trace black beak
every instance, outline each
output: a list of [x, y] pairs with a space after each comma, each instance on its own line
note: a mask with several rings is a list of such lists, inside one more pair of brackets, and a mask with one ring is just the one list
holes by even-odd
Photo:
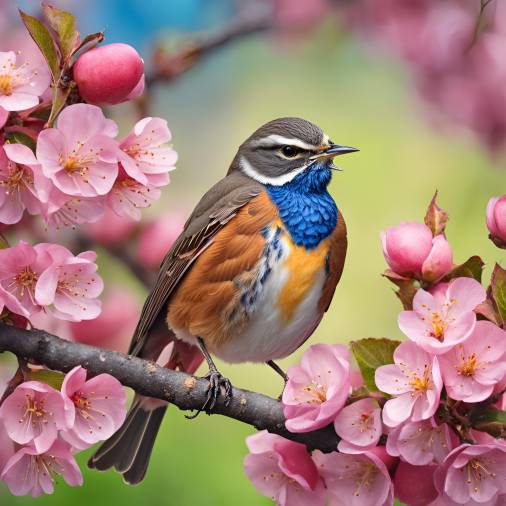
[[351, 153], [359, 151], [359, 149], [353, 147], [334, 144], [331, 144], [329, 148], [322, 153], [322, 155], [329, 156], [339, 156], [344, 154]]

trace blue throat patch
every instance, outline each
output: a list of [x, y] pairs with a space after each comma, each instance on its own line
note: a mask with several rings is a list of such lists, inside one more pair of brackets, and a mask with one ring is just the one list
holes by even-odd
[[338, 212], [336, 204], [328, 192], [327, 187], [331, 179], [331, 171], [328, 167], [328, 161], [320, 164], [315, 164], [298, 175], [291, 181], [281, 186], [265, 185], [271, 199], [277, 206], [281, 220], [290, 234], [292, 241], [297, 245], [310, 249], [317, 247], [320, 242], [331, 234], [337, 225], [338, 217]]

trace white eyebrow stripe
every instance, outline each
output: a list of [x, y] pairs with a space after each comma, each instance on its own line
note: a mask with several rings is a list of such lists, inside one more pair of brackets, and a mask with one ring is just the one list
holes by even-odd
[[281, 186], [289, 182], [295, 178], [300, 173], [307, 168], [307, 164], [301, 167], [281, 176], [275, 177], [271, 177], [260, 174], [246, 158], [244, 155], [240, 157], [239, 165], [241, 169], [246, 175], [259, 182], [265, 185]]
[[272, 147], [284, 145], [288, 145], [298, 147], [302, 149], [309, 150], [315, 150], [320, 146], [309, 144], [299, 139], [295, 138], [290, 138], [286, 137], [276, 134], [272, 134], [268, 136], [257, 140], [252, 143], [254, 146]]

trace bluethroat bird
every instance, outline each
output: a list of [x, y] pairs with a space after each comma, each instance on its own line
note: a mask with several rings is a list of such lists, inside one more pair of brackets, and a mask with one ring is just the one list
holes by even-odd
[[[226, 175], [204, 195], [186, 223], [182, 233], [165, 257], [154, 286], [146, 301], [130, 347], [131, 354], [161, 363], [167, 367], [194, 373], [205, 357], [208, 364], [210, 388], [204, 409], [211, 410], [223, 387], [227, 399], [231, 394], [231, 383], [219, 373], [211, 358], [212, 354], [228, 362], [266, 362], [282, 374], [274, 360], [288, 356], [304, 343], [315, 330], [329, 306], [343, 269], [347, 247], [345, 222], [327, 188], [331, 178], [334, 157], [358, 150], [351, 147], [334, 144], [318, 126], [300, 118], [280, 118], [263, 125], [241, 145]], [[136, 395], [124, 425], [90, 458], [89, 467], [104, 470], [113, 467], [122, 474], [127, 483], [136, 484], [144, 478], [156, 435], [168, 403]], [[160, 361], [167, 349], [167, 359]]]

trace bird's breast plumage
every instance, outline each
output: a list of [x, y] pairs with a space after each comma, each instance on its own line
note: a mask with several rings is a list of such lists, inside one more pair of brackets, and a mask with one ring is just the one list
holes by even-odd
[[[332, 216], [332, 210], [327, 201], [317, 210], [314, 201], [312, 211], [298, 209], [302, 219], [296, 227], [293, 215], [267, 190], [253, 199], [219, 232], [209, 247], [198, 259], [177, 288], [168, 305], [168, 323], [179, 338], [191, 342], [198, 336], [203, 338], [209, 350], [218, 356], [230, 362], [252, 361], [257, 362], [280, 358], [289, 355], [308, 338], [320, 321], [327, 307], [341, 272], [346, 248], [346, 232], [342, 218], [338, 219], [336, 204], [334, 222]], [[287, 201], [288, 196], [283, 194], [283, 200]]]

